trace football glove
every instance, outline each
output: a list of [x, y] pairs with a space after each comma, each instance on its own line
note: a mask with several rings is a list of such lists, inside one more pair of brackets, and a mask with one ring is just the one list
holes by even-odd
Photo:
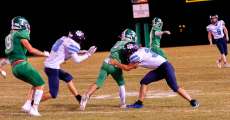
[[97, 48], [96, 46], [91, 46], [88, 51], [89, 56], [91, 56], [96, 52]]

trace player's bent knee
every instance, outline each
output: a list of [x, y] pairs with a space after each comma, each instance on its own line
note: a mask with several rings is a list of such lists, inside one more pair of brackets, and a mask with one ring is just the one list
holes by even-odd
[[125, 82], [124, 81], [120, 81], [116, 83], [119, 85], [117, 86], [121, 86], [125, 85]]
[[143, 85], [148, 85], [150, 82], [144, 79], [140, 81], [140, 84]]
[[179, 88], [178, 86], [172, 86], [171, 88], [174, 92], [178, 92]]
[[104, 84], [105, 83], [100, 82], [96, 82], [97, 89], [102, 88]]
[[64, 80], [67, 84], [71, 82], [73, 80], [71, 79], [67, 80]]

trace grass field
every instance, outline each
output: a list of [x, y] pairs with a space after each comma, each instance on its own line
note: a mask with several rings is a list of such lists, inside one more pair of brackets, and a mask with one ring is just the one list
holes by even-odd
[[[169, 89], [164, 80], [150, 85], [148, 97], [144, 102], [145, 106], [143, 109], [120, 109], [119, 107], [118, 88], [113, 80], [109, 77], [106, 82], [104, 87], [96, 92], [88, 104], [85, 111], [80, 111], [78, 104], [68, 90], [64, 83], [61, 80], [59, 95], [57, 99], [44, 102], [41, 103], [40, 110], [42, 117], [37, 118], [31, 117], [20, 111], [20, 107], [24, 102], [27, 91], [30, 87], [29, 85], [13, 77], [9, 65], [5, 68], [8, 74], [7, 79], [0, 78], [0, 120], [20, 120], [29, 119], [60, 120], [93, 120], [116, 120], [120, 119], [125, 120], [187, 120], [230, 120], [230, 69], [226, 68], [218, 69], [215, 63], [218, 53], [216, 47], [205, 46], [193, 46], [183, 47], [163, 48], [169, 57], [169, 59], [176, 69], [178, 82], [180, 86], [184, 88], [195, 98], [200, 101], [200, 107], [197, 109], [192, 109], [188, 102], [187, 102]], [[101, 64], [103, 60], [108, 54], [107, 52], [99, 52], [88, 60], [80, 64], [76, 64], [71, 61], [69, 61], [62, 66], [65, 70], [71, 73], [75, 78], [74, 82], [80, 93], [85, 92], [89, 85], [95, 81]], [[125, 72], [126, 86], [128, 94], [127, 101], [128, 104], [132, 103], [136, 100], [139, 87], [139, 81], [149, 70], [140, 68], [132, 71]], [[40, 72], [47, 82], [47, 78], [43, 71], [43, 64], [44, 58], [30, 58], [29, 60]]]

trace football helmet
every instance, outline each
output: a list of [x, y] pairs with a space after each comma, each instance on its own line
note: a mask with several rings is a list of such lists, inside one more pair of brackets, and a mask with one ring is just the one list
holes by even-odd
[[154, 30], [162, 30], [163, 24], [163, 22], [160, 18], [156, 17], [152, 20], [152, 25]]
[[124, 40], [129, 40], [131, 42], [132, 41], [136, 41], [137, 40], [137, 36], [135, 32], [135, 31], [132, 30], [128, 28], [124, 30], [121, 35], [121, 39]]
[[82, 43], [85, 39], [85, 35], [83, 31], [79, 30], [75, 31], [70, 31], [68, 35], [68, 37], [74, 40], [79, 43]]
[[125, 44], [124, 49], [124, 55], [128, 57], [139, 49], [139, 46], [134, 42], [129, 42]]
[[28, 21], [23, 17], [21, 16], [16, 16], [18, 17], [14, 17], [11, 21], [11, 29], [14, 30], [26, 30], [30, 31], [30, 25]]

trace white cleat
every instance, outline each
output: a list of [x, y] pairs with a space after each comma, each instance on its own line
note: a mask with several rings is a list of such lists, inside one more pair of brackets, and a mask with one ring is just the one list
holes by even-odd
[[24, 105], [21, 107], [21, 111], [27, 113], [30, 111], [31, 107], [30, 105]]
[[6, 76], [6, 72], [2, 70], [1, 72], [0, 70], [0, 74], [5, 80]]
[[89, 99], [89, 96], [87, 95], [83, 95], [81, 99], [80, 106], [80, 110], [84, 111], [87, 103]]
[[230, 66], [230, 64], [227, 64], [227, 63], [222, 66], [225, 68], [229, 68]]
[[41, 115], [38, 111], [38, 110], [33, 107], [32, 106], [29, 112], [29, 115], [37, 117], [41, 116]]
[[121, 103], [120, 108], [124, 109], [128, 107], [127, 106], [126, 104], [122, 104]]

